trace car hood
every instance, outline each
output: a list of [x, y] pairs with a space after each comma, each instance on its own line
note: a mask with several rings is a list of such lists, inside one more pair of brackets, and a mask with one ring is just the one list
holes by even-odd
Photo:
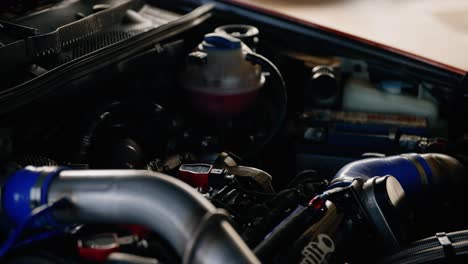
[[229, 2], [270, 13], [331, 32], [416, 59], [420, 60], [447, 70], [461, 74], [468, 72], [468, 53], [464, 52], [468, 45], [468, 1], [463, 0], [387, 1], [361, 0], [233, 0]]

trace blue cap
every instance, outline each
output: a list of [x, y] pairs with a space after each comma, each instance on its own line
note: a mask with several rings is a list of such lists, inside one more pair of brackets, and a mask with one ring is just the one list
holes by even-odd
[[212, 33], [205, 35], [204, 40], [202, 43], [204, 49], [217, 50], [230, 50], [241, 49], [242, 45], [241, 46], [242, 41], [238, 39], [229, 35], [221, 33]]

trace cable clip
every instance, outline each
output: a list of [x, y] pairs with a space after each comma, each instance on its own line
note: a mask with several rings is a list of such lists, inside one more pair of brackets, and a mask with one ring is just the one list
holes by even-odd
[[438, 240], [444, 251], [446, 258], [450, 258], [454, 256], [455, 254], [454, 248], [452, 243], [449, 238], [445, 232], [439, 232], [441, 233], [436, 233], [436, 236]]

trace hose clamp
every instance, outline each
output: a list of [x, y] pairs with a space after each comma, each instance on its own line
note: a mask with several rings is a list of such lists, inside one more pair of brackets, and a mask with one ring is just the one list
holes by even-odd
[[[47, 202], [47, 198], [46, 193], [51, 182], [53, 178], [60, 173], [60, 169], [56, 167], [41, 167], [36, 169], [40, 171], [40, 173], [35, 183], [31, 188], [30, 193], [30, 202], [31, 210]], [[32, 167], [28, 167], [29, 170]]]
[[401, 156], [405, 158], [411, 162], [415, 167], [419, 174], [420, 178], [421, 185], [424, 190], [426, 190], [427, 189], [430, 182], [429, 181], [430, 179], [428, 173], [426, 173], [426, 170], [419, 158], [420, 156], [417, 154], [402, 154]]

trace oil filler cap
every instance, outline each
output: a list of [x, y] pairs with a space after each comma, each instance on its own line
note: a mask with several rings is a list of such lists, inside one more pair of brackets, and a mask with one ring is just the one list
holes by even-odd
[[396, 178], [389, 176], [384, 177], [380, 177], [376, 178], [375, 183], [375, 187], [376, 199], [380, 206], [388, 210], [397, 209], [404, 205], [405, 199], [405, 193], [402, 187]]

